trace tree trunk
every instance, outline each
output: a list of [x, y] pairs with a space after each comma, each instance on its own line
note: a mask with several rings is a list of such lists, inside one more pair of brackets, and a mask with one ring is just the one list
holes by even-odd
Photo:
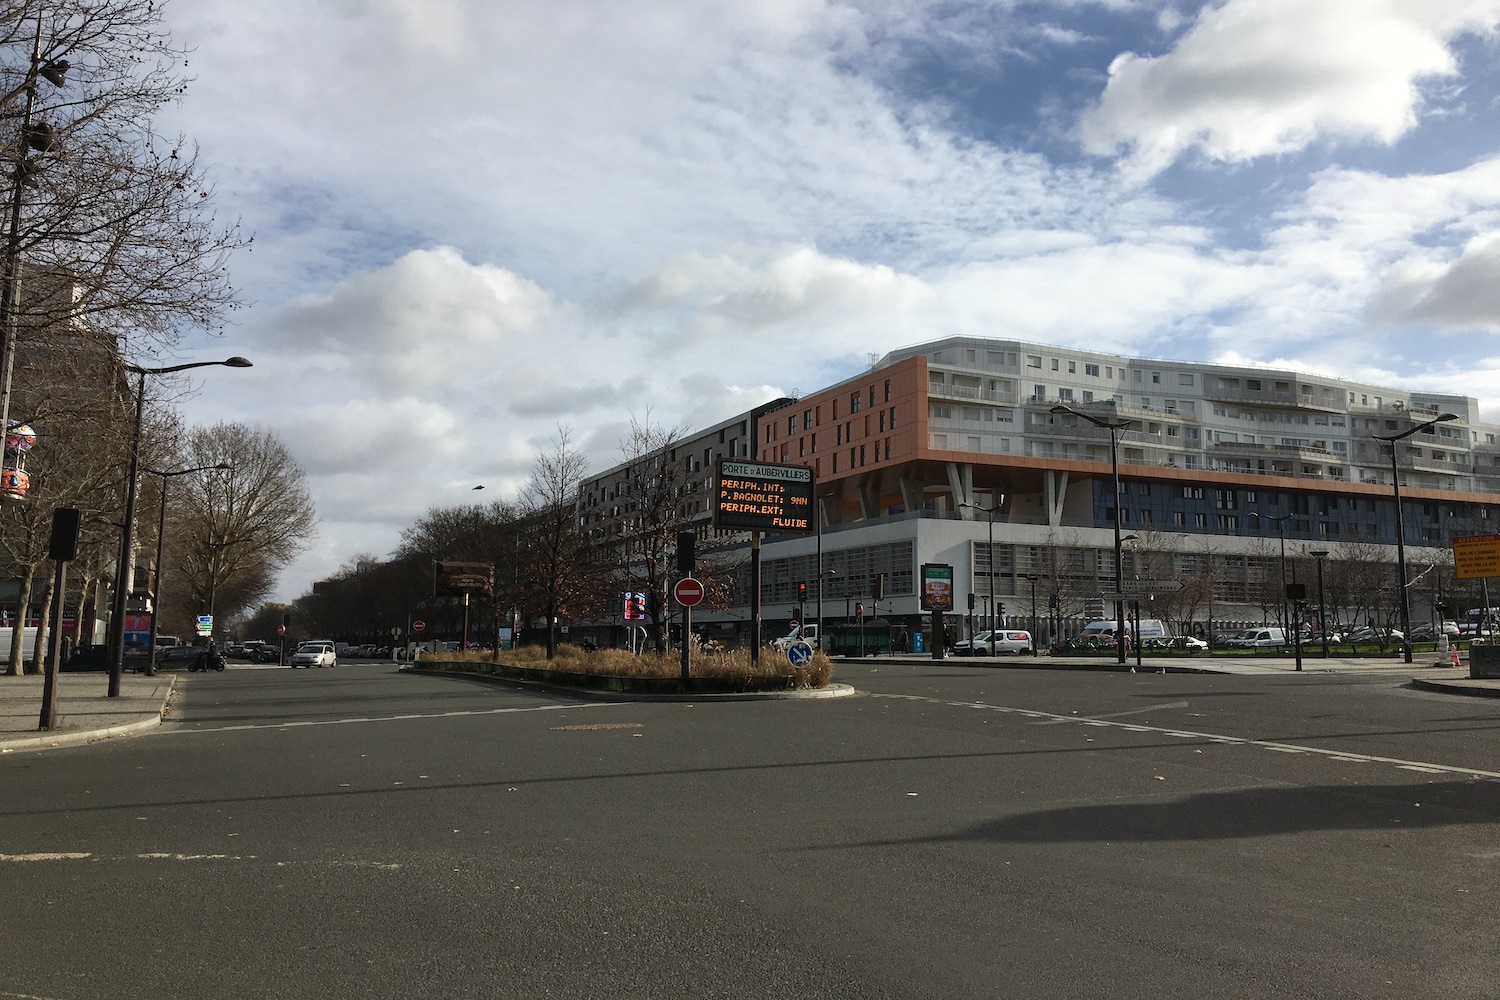
[[27, 565], [22, 568], [18, 595], [16, 618], [12, 632], [7, 675], [15, 677], [22, 676], [23, 670], [24, 629], [27, 621], [30, 596], [35, 573], [35, 566]]
[[41, 612], [39, 616], [39, 625], [33, 648], [33, 655], [29, 672], [34, 674], [43, 672], [50, 629], [61, 629], [61, 622], [50, 622], [50, 614], [56, 581], [54, 573], [44, 574], [45, 584], [41, 602]]

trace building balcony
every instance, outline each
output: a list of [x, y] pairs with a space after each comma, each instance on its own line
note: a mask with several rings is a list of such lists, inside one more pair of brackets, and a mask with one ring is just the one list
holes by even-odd
[[935, 381], [928, 384], [928, 395], [930, 399], [946, 399], [990, 403], [1005, 405], [1020, 405], [1020, 396], [1017, 390], [1006, 391], [985, 389], [977, 386], [954, 385]]

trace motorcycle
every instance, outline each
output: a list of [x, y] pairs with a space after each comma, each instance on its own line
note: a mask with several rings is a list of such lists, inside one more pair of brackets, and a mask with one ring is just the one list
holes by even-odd
[[189, 672], [215, 670], [221, 672], [225, 670], [225, 662], [222, 656], [216, 653], [202, 652], [189, 665]]

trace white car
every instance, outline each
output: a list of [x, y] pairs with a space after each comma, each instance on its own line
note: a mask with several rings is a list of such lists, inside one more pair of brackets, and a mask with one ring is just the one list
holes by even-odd
[[290, 659], [291, 668], [304, 667], [335, 667], [337, 662], [337, 656], [333, 644], [321, 642], [305, 642], [299, 646]]
[[992, 632], [984, 631], [976, 634], [972, 641], [960, 640], [954, 643], [952, 651], [955, 656], [990, 656], [992, 649], [991, 639], [993, 634], [993, 655], [1009, 654], [1026, 655], [1032, 651], [1032, 638], [1029, 632], [1021, 630], [1003, 629]]

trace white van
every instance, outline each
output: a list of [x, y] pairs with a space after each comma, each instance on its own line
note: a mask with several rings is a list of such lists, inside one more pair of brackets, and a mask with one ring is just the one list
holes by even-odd
[[[1142, 619], [1139, 623], [1141, 638], [1164, 638], [1170, 634], [1163, 621], [1155, 619]], [[1086, 636], [1097, 635], [1114, 636], [1116, 628], [1116, 620], [1111, 619], [1092, 621], [1085, 626], [1082, 634]], [[1125, 624], [1127, 634], [1133, 634], [1137, 623], [1127, 617]]]
[[1283, 646], [1288, 645], [1285, 630], [1278, 627], [1259, 627], [1245, 630], [1225, 641], [1226, 647], [1235, 648], [1258, 648]]

